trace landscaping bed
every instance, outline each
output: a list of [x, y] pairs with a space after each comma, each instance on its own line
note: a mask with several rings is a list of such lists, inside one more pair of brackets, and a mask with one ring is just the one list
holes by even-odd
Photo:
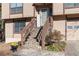
[[57, 52], [66, 50], [65, 49], [66, 43], [64, 42], [60, 42], [62, 43], [54, 43], [50, 45], [46, 46], [47, 50], [52, 51], [56, 51]]
[[5, 43], [1, 42], [0, 45], [0, 56], [12, 56], [12, 54], [21, 48], [17, 42]]
[[53, 51], [60, 52], [65, 50], [66, 43], [64, 39], [63, 41], [64, 35], [60, 33], [62, 32], [56, 30], [52, 32], [48, 32], [50, 33], [46, 36], [45, 43], [46, 49], [49, 51]]
[[9, 57], [12, 53], [12, 51], [10, 49], [10, 45], [4, 43], [0, 43], [0, 56], [8, 56], [9, 54]]

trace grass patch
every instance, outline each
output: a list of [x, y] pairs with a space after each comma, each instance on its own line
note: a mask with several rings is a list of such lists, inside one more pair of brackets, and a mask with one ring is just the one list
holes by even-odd
[[60, 42], [62, 43], [54, 43], [51, 45], [46, 46], [47, 48], [47, 50], [52, 51], [58, 51], [56, 52], [60, 51], [64, 51], [66, 44], [65, 42]]

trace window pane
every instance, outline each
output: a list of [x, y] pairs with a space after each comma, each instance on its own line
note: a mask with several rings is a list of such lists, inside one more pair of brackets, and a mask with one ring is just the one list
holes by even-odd
[[20, 25], [20, 30], [22, 30], [25, 26], [25, 22], [23, 21], [19, 23]]
[[15, 32], [19, 32], [19, 23], [17, 22], [15, 22]]
[[19, 27], [15, 27], [15, 32], [19, 32]]
[[75, 5], [74, 3], [75, 7], [79, 7], [79, 3], [75, 3]]
[[10, 11], [11, 14], [15, 14], [16, 12], [16, 8], [11, 8]]
[[15, 27], [19, 27], [19, 22], [15, 22]]
[[22, 3], [17, 3], [17, 7], [22, 7]]
[[23, 22], [20, 22], [20, 26], [23, 27], [25, 26], [25, 21], [21, 21]]
[[16, 3], [11, 3], [10, 6], [11, 8], [15, 8], [16, 7]]
[[67, 7], [74, 7], [74, 3], [64, 3], [64, 6]]
[[23, 12], [22, 7], [17, 7], [16, 9], [16, 13], [22, 13]]
[[24, 12], [23, 11], [23, 10], [22, 6], [23, 8], [22, 3], [12, 3], [11, 5], [10, 12], [12, 14], [16, 14]]
[[20, 32], [25, 26], [25, 21], [19, 21], [15, 22], [15, 32]]

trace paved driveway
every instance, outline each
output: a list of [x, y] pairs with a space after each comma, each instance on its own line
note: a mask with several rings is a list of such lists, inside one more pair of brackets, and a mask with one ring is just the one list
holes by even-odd
[[69, 40], [68, 42], [67, 40], [67, 45], [65, 51], [65, 55], [68, 56], [79, 56], [79, 40]]

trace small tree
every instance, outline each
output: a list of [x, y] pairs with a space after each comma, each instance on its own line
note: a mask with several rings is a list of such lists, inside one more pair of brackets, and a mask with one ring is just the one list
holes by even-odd
[[54, 40], [59, 43], [62, 39], [63, 39], [64, 35], [60, 33], [62, 32], [56, 30], [52, 33], [52, 37], [53, 39], [51, 40]]
[[62, 32], [55, 30], [53, 31], [55, 32], [49, 32], [49, 33], [46, 37], [46, 41], [45, 39], [46, 44], [53, 44], [55, 41], [55, 43], [58, 42], [58, 43], [63, 39], [64, 35], [60, 33]]

